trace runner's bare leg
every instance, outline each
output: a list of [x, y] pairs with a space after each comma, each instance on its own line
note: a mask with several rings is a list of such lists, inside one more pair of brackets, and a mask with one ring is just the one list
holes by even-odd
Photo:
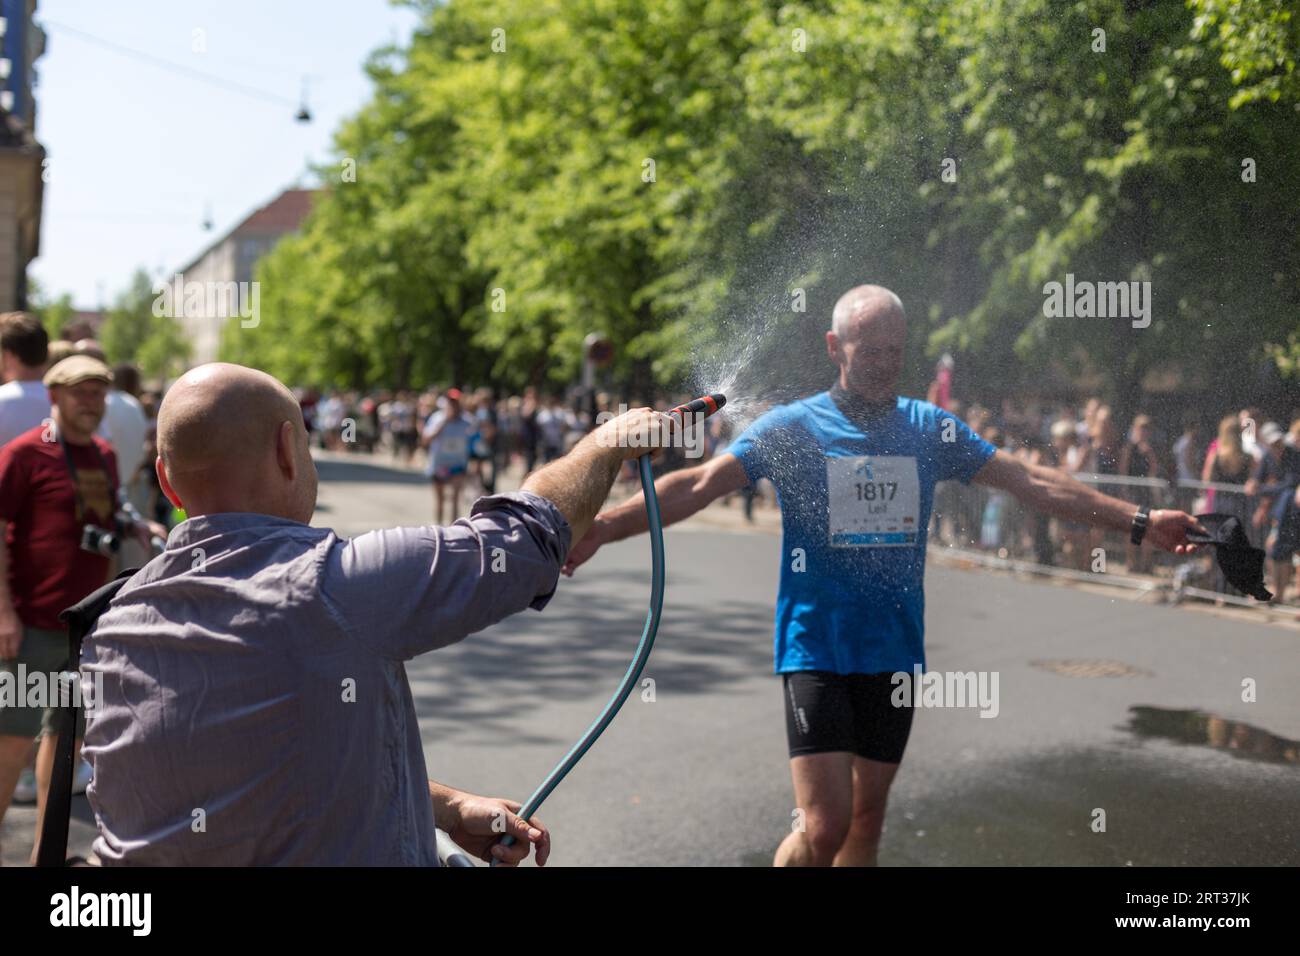
[[853, 762], [853, 796], [851, 825], [846, 839], [834, 859], [834, 866], [876, 866], [878, 849], [884, 822], [888, 793], [900, 764], [891, 764], [855, 756]]
[[460, 497], [465, 478], [465, 474], [456, 474], [451, 480], [452, 495], [450, 521], [453, 522], [460, 516], [459, 508]]
[[846, 752], [832, 752], [792, 757], [790, 762], [797, 809], [803, 813], [791, 819], [797, 825], [776, 850], [774, 866], [830, 866], [849, 832], [853, 805], [853, 755]]
[[433, 486], [435, 501], [435, 525], [444, 525], [443, 515], [446, 494], [445, 483], [438, 481], [434, 481]]

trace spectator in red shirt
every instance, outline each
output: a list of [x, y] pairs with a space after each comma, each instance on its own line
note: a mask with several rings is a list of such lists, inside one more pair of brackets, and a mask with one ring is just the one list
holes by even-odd
[[[17, 694], [16, 701], [0, 697], [0, 822], [5, 814], [35, 736], [42, 735], [36, 766], [39, 834], [54, 758], [54, 707], [27, 706], [19, 673], [53, 675], [63, 670], [68, 653], [67, 634], [57, 615], [107, 581], [111, 549], [103, 534], [117, 534], [117, 497], [119, 485], [115, 455], [110, 445], [95, 434], [104, 415], [112, 374], [105, 364], [89, 356], [74, 356], [51, 368], [44, 379], [53, 407], [51, 421], [24, 432], [0, 449], [0, 626], [0, 672]], [[139, 521], [126, 524], [147, 545], [151, 534], [167, 535], [158, 523]]]

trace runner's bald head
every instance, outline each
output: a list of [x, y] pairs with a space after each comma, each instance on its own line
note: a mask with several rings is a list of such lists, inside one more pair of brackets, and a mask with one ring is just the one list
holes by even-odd
[[833, 310], [831, 331], [841, 338], [848, 336], [856, 323], [863, 322], [905, 323], [905, 315], [902, 303], [897, 295], [883, 286], [866, 284], [852, 288], [840, 297]]
[[315, 506], [316, 478], [300, 407], [285, 385], [263, 372], [234, 364], [212, 363], [188, 371], [167, 391], [158, 413], [157, 448], [164, 478], [191, 515], [236, 511], [271, 514], [306, 522]]

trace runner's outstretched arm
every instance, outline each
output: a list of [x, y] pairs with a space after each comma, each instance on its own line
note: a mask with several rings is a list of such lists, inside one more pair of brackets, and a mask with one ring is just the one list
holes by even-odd
[[[1104, 494], [1076, 480], [1060, 469], [1026, 463], [1003, 450], [999, 450], [971, 480], [979, 484], [1007, 491], [1027, 505], [1052, 516], [1123, 532], [1130, 531], [1137, 508], [1135, 504]], [[1146, 537], [1154, 545], [1178, 554], [1188, 554], [1199, 547], [1186, 541], [1187, 530], [1204, 530], [1193, 516], [1181, 511], [1161, 509], [1152, 511]]]
[[[722, 454], [701, 465], [669, 473], [655, 482], [663, 525], [667, 526], [692, 515], [719, 497], [745, 487], [749, 480], [738, 458], [730, 454]], [[576, 568], [592, 557], [601, 545], [645, 532], [648, 526], [643, 493], [638, 493], [617, 506], [597, 515], [586, 535], [572, 546], [563, 573], [571, 576]]]

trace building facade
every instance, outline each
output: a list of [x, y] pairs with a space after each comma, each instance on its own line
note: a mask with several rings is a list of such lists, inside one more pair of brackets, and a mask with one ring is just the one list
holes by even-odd
[[27, 307], [26, 266], [39, 254], [46, 153], [35, 137], [36, 104], [32, 89], [36, 77], [34, 63], [45, 51], [45, 35], [33, 21], [37, 5], [36, 0], [0, 0], [0, 312]]
[[203, 307], [195, 308], [188, 294], [186, 308], [176, 310], [177, 318], [192, 348], [191, 364], [196, 365], [217, 360], [223, 328], [228, 321], [239, 321], [237, 306], [233, 309], [225, 291], [233, 290], [242, 295], [254, 281], [256, 264], [283, 236], [297, 231], [309, 213], [317, 190], [289, 189], [252, 213], [180, 271], [180, 282], [174, 276], [170, 281], [175, 289], [183, 284], [185, 290], [197, 289], [203, 291]]

